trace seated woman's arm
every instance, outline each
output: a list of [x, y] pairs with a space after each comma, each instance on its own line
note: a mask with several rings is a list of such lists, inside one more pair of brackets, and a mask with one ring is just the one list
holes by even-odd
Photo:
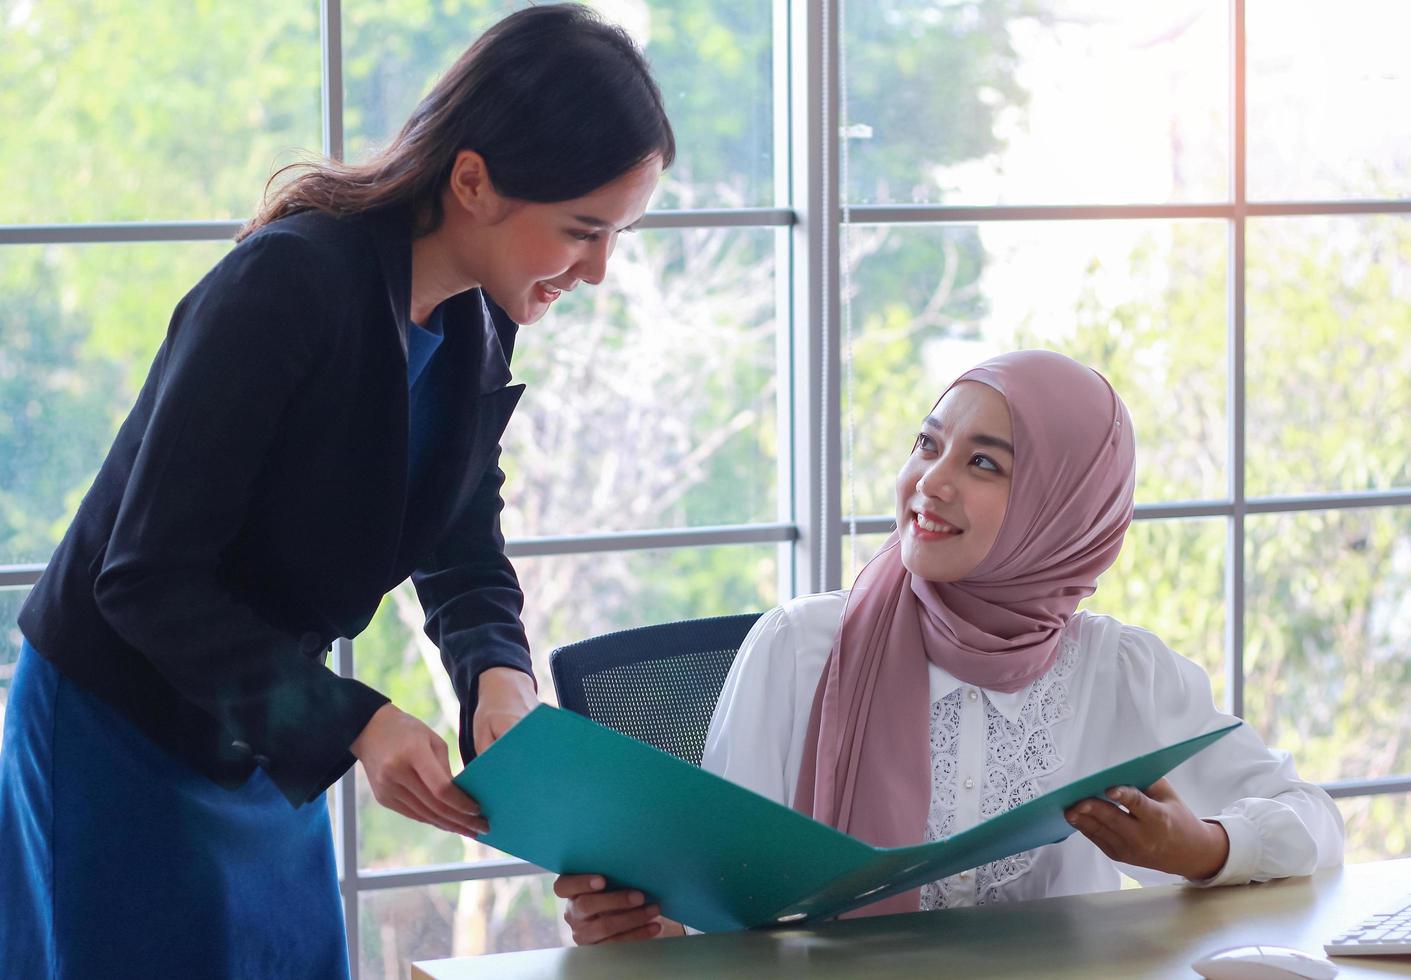
[[576, 944], [583, 945], [612, 941], [630, 941], [684, 935], [684, 929], [680, 924], [661, 916], [659, 907], [640, 891], [634, 890], [605, 891], [606, 881], [601, 875], [560, 875], [554, 883], [555, 895], [568, 900], [564, 919], [569, 924]]
[[[1218, 823], [1229, 838], [1225, 862], [1208, 877], [1185, 876], [1202, 886], [1244, 883], [1312, 873], [1316, 869], [1341, 864], [1344, 836], [1342, 818], [1333, 800], [1321, 788], [1300, 778], [1288, 753], [1268, 748], [1247, 723], [1177, 768], [1168, 777], [1170, 785], [1195, 815], [1207, 823]], [[1160, 639], [1145, 630], [1125, 627], [1119, 649], [1134, 705], [1149, 714], [1159, 744], [1166, 744], [1231, 723], [1236, 719], [1215, 707], [1207, 673], [1200, 666], [1168, 649]], [[1123, 866], [1123, 871], [1145, 884], [1168, 882], [1173, 878], [1138, 867]]]
[[[803, 702], [803, 721], [797, 722], [799, 670], [813, 674], [807, 689], [810, 699], [825, 656], [799, 656], [788, 607], [779, 607], [763, 615], [743, 642], [729, 672], [711, 720], [701, 767], [787, 806], [790, 800], [798, 766], [795, 730], [807, 725], [808, 701]], [[683, 925], [661, 916], [659, 906], [638, 890], [605, 890], [606, 882], [600, 874], [561, 875], [555, 882], [555, 894], [568, 900], [564, 917], [578, 945], [684, 935]], [[830, 597], [819, 596], [801, 600], [810, 603]]]

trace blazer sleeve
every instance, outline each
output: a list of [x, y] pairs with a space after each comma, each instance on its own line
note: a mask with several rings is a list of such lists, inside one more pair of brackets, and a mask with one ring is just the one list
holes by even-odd
[[498, 464], [500, 452], [497, 445], [487, 471], [468, 504], [462, 507], [429, 555], [410, 575], [426, 615], [425, 633], [437, 646], [461, 704], [459, 745], [464, 762], [475, 757], [472, 721], [478, 701], [478, 678], [482, 672], [493, 667], [512, 667], [534, 677], [527, 637], [521, 619], [523, 595], [515, 572], [507, 556], [500, 524], [504, 475]]
[[290, 403], [318, 358], [319, 319], [328, 313], [303, 241], [287, 233], [265, 232], [232, 251], [179, 305], [170, 328], [156, 399], [95, 582], [95, 598], [102, 615], [125, 641], [142, 653], [181, 696], [202, 708], [232, 734], [232, 747], [244, 747], [295, 807], [318, 796], [355, 761], [348, 747], [387, 698], [355, 680], [339, 677], [303, 653], [297, 636], [266, 621], [219, 576], [220, 558], [242, 529], [256, 480]]

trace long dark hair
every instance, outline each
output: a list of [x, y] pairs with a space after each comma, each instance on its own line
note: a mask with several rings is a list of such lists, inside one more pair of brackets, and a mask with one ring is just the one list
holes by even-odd
[[[261, 210], [236, 235], [237, 242], [271, 221], [312, 209], [340, 216], [391, 206], [409, 206], [421, 235], [437, 228], [442, 220], [442, 194], [459, 151], [470, 148], [484, 157], [494, 189], [507, 197], [539, 202], [569, 200], [596, 190], [655, 154], [668, 167], [675, 157], [675, 139], [645, 58], [627, 34], [580, 4], [566, 3], [527, 8], [502, 19], [472, 44], [415, 109], [395, 139], [366, 163], [350, 164], [329, 160], [291, 164], [273, 174]], [[297, 174], [271, 194], [275, 180], [290, 170]]]

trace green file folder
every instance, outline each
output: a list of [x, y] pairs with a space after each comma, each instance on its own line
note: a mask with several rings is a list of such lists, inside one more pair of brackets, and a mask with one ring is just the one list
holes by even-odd
[[600, 726], [581, 716], [545, 705], [535, 709], [454, 778], [458, 785], [479, 801], [492, 827], [483, 842], [557, 873], [601, 873], [612, 887], [638, 888], [660, 904], [663, 915], [702, 931], [720, 931], [828, 917], [1009, 855], [1065, 839], [1074, 831], [1063, 811], [1118, 784], [1145, 788], [1240, 723], [1162, 748], [1072, 782], [945, 840], [901, 848], [876, 848], [647, 745]]

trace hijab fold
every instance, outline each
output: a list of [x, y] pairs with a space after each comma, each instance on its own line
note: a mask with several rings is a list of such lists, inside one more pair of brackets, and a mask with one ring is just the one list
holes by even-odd
[[[994, 547], [966, 579], [948, 583], [930, 582], [909, 573], [901, 563], [898, 533], [893, 534], [855, 582], [812, 704], [793, 807], [871, 844], [888, 848], [922, 843], [930, 807], [929, 662], [965, 683], [1000, 692], [1020, 691], [1051, 668], [1058, 656], [1060, 635], [1082, 599], [1095, 591], [1098, 576], [1115, 561], [1133, 513], [1135, 442], [1130, 417], [1120, 398], [1100, 374], [1060, 354], [1036, 349], [1000, 355], [966, 372], [955, 380], [987, 383], [1008, 401], [1015, 457], [1006, 510]], [[917, 910], [920, 892], [912, 890], [867, 906], [856, 914], [879, 914]]]

